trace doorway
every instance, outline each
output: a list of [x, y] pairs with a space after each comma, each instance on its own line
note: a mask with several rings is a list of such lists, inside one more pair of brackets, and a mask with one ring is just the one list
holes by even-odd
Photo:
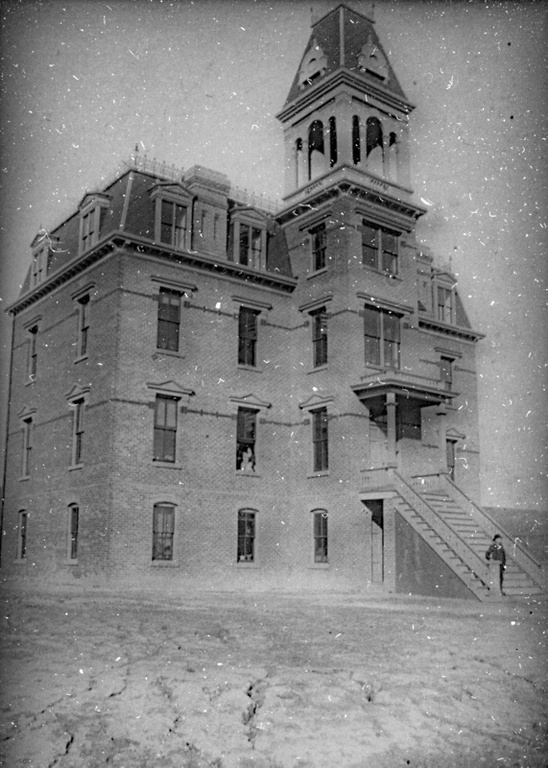
[[370, 532], [371, 540], [371, 551], [370, 555], [371, 567], [371, 582], [379, 584], [384, 582], [385, 561], [385, 541], [384, 508], [383, 499], [373, 499], [362, 502], [371, 513], [371, 528]]

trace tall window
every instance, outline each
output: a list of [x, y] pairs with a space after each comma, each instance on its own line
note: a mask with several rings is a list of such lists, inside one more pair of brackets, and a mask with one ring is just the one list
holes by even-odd
[[153, 511], [153, 524], [152, 557], [152, 561], [173, 561], [174, 541], [175, 515], [175, 507], [171, 504], [155, 504]]
[[17, 545], [17, 559], [22, 560], [26, 559], [27, 545], [28, 519], [28, 513], [23, 510], [18, 513]]
[[92, 209], [87, 213], [82, 216], [81, 231], [81, 242], [82, 252], [87, 251], [94, 244], [96, 237], [95, 227], [96, 225], [96, 209]]
[[330, 157], [329, 165], [332, 167], [336, 165], [338, 158], [337, 138], [336, 125], [336, 118], [333, 116], [329, 118], [328, 126], [329, 124], [329, 135]]
[[328, 421], [327, 408], [322, 407], [311, 411], [312, 418], [313, 440], [313, 468], [314, 472], [324, 471], [328, 469]]
[[446, 288], [441, 286], [437, 286], [437, 319], [446, 323], [452, 323], [454, 315], [453, 306], [453, 292], [450, 288]]
[[34, 380], [36, 375], [37, 367], [37, 344], [38, 326], [34, 326], [29, 329], [29, 345], [28, 368], [28, 375], [30, 380]]
[[238, 364], [256, 367], [256, 356], [258, 317], [259, 312], [245, 307], [240, 307], [239, 314], [239, 332], [238, 355]]
[[440, 376], [443, 386], [445, 390], [451, 390], [453, 386], [453, 359], [449, 358], [450, 357], [441, 356], [440, 361]]
[[32, 448], [33, 430], [33, 420], [31, 416], [23, 420], [23, 439], [22, 462], [21, 473], [22, 477], [29, 477], [30, 473]]
[[35, 253], [33, 260], [31, 275], [31, 288], [35, 287], [39, 284], [44, 281], [47, 275], [47, 270], [49, 254], [49, 247], [45, 246]]
[[69, 506], [68, 511], [68, 556], [69, 560], [78, 560], [78, 548], [79, 526], [79, 507], [74, 504]]
[[177, 249], [184, 249], [186, 241], [187, 219], [187, 211], [186, 207], [177, 203], [167, 200], [161, 200], [161, 207], [160, 236], [160, 242], [167, 244]]
[[249, 510], [239, 510], [238, 515], [237, 557], [237, 562], [255, 562], [255, 556], [256, 522], [256, 512]]
[[180, 314], [181, 310], [181, 294], [177, 291], [161, 288], [159, 293], [158, 306], [157, 348], [172, 351], [179, 351]]
[[399, 368], [400, 348], [400, 323], [399, 316], [390, 311], [366, 306], [364, 310], [364, 331], [365, 363], [381, 367]]
[[72, 458], [72, 465], [80, 465], [82, 461], [83, 438], [84, 432], [84, 418], [85, 402], [84, 398], [79, 398], [81, 399], [74, 400], [71, 404], [74, 409], [73, 418], [73, 435]]
[[255, 450], [256, 436], [256, 423], [257, 413], [255, 410], [244, 408], [238, 408], [237, 421], [236, 470], [255, 472], [256, 456]]
[[360, 121], [358, 116], [354, 115], [352, 119], [352, 149], [353, 163], [356, 165], [361, 162], [361, 153], [360, 130]]
[[262, 242], [262, 229], [244, 223], [240, 223], [239, 228], [238, 257], [238, 264], [255, 268], [260, 268], [260, 261]]
[[314, 549], [314, 562], [319, 563], [328, 563], [328, 513], [324, 510], [316, 510], [313, 514], [313, 527]]
[[387, 229], [375, 226], [363, 220], [362, 227], [362, 263], [365, 265], [391, 275], [396, 275], [398, 271], [398, 233]]
[[317, 271], [326, 268], [326, 226], [324, 222], [311, 230], [312, 246], [312, 265], [313, 271]]
[[89, 330], [89, 318], [90, 296], [87, 294], [78, 299], [78, 327], [77, 350], [77, 357], [85, 357], [88, 352]]
[[153, 456], [153, 461], [175, 462], [176, 458], [177, 409], [178, 399], [170, 396], [161, 395], [157, 395], [155, 401]]
[[327, 343], [328, 337], [327, 314], [324, 306], [310, 313], [312, 322], [312, 335], [313, 367], [319, 367], [327, 364], [328, 360], [328, 348]]

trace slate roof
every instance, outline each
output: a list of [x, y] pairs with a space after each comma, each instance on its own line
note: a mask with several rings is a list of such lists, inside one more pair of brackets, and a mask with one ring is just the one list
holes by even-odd
[[301, 67], [310, 50], [317, 45], [323, 52], [327, 59], [327, 69], [317, 82], [323, 81], [341, 69], [345, 69], [361, 79], [364, 83], [379, 87], [379, 81], [375, 76], [362, 71], [359, 66], [359, 57], [365, 42], [369, 39], [385, 56], [388, 64], [388, 77], [381, 87], [393, 93], [401, 100], [408, 101], [388, 60], [374, 27], [373, 21], [344, 4], [338, 6], [318, 20], [312, 27], [312, 32], [286, 101], [286, 106], [300, 97], [304, 93], [299, 83]]

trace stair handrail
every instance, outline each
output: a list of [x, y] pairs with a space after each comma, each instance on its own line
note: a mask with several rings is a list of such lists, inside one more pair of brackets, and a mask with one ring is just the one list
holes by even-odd
[[[470, 507], [477, 522], [482, 523], [484, 517], [489, 523], [492, 529], [485, 532], [491, 535], [497, 533], [501, 535], [505, 547], [512, 550], [511, 558], [538, 584], [544, 587], [546, 581], [542, 565], [522, 544], [517, 538], [511, 536], [488, 512], [478, 505], [457, 485], [445, 473], [441, 481], [445, 484], [452, 499], [459, 505], [463, 499]], [[519, 553], [519, 557], [515, 556]]]
[[[401, 492], [403, 499], [416, 508], [419, 507], [420, 513], [436, 533], [440, 533], [443, 539], [452, 547], [454, 552], [460, 556], [465, 555], [461, 558], [473, 572], [485, 585], [489, 586], [491, 577], [488, 563], [481, 558], [460, 535], [449, 526], [399, 472], [394, 469], [393, 473], [395, 484]], [[412, 502], [407, 498], [411, 494]], [[422, 511], [426, 511], [425, 516]]]

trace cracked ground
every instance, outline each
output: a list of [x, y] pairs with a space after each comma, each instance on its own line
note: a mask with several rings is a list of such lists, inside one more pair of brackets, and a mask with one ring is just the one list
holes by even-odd
[[35, 594], [2, 591], [0, 766], [7, 768], [250, 768], [529, 768], [548, 767], [546, 602], [531, 598], [488, 604], [466, 601], [413, 598], [368, 598], [357, 595], [196, 593], [159, 596], [98, 592]]

